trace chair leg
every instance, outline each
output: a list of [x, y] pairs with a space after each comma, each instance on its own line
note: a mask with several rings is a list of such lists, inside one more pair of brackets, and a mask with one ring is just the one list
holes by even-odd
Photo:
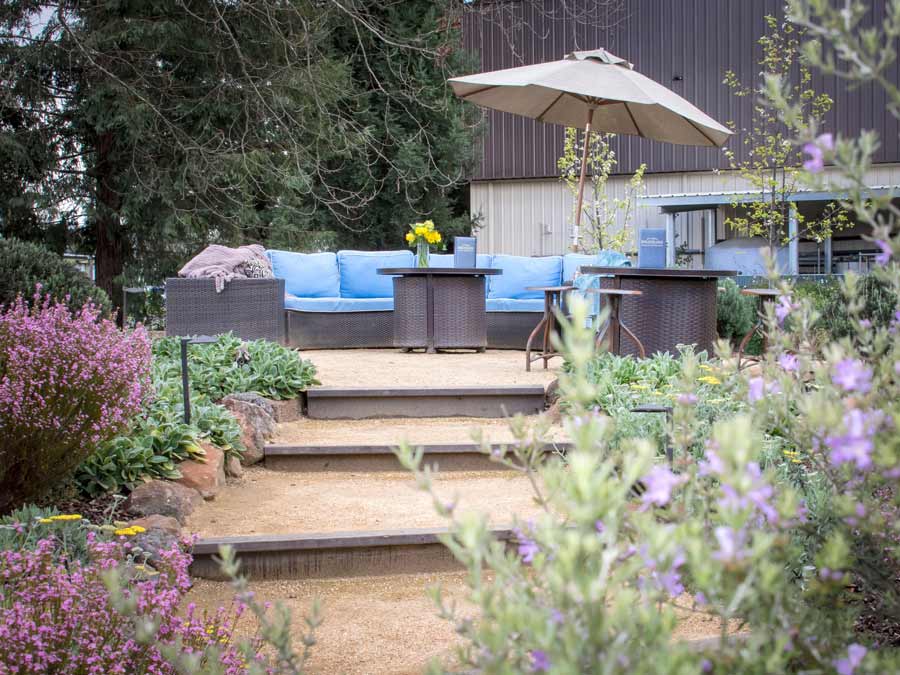
[[526, 371], [530, 373], [532, 360], [531, 355], [531, 346], [534, 339], [542, 328], [546, 331], [546, 325], [549, 315], [549, 302], [545, 293], [544, 310], [542, 318], [529, 335], [526, 344]]
[[640, 354], [640, 358], [646, 358], [646, 353], [644, 347], [641, 342], [638, 338], [625, 324], [620, 322], [620, 326], [621, 330], [625, 332], [637, 347]]
[[758, 322], [746, 333], [739, 344], [737, 352], [737, 370], [741, 370], [741, 361], [743, 357], [743, 352], [755, 333], [763, 329], [763, 323]]

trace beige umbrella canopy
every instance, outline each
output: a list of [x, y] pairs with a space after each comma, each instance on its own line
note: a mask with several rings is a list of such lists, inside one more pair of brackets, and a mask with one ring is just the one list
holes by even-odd
[[[575, 127], [585, 126], [586, 135], [591, 130], [638, 136], [683, 145], [719, 147], [725, 144], [732, 132], [672, 91], [634, 70], [632, 64], [602, 49], [592, 51], [574, 52], [562, 60], [449, 79], [455, 95], [481, 106], [533, 118], [543, 122]], [[587, 142], [582, 163], [574, 237], [577, 242], [582, 209], [586, 164]]]

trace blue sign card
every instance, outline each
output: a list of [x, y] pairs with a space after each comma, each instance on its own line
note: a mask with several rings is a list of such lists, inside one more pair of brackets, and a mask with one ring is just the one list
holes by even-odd
[[638, 267], [643, 268], [666, 268], [666, 232], [665, 228], [647, 228], [639, 230]]
[[458, 269], [461, 268], [476, 268], [476, 238], [472, 237], [460, 237], [458, 236], [454, 238], [454, 267]]

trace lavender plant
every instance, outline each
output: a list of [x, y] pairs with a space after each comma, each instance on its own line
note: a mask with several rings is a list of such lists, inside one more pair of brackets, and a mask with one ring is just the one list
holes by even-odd
[[[773, 348], [758, 371], [736, 373], [725, 343], [716, 377], [722, 390], [745, 407], [704, 434], [698, 418], [696, 389], [706, 375], [697, 359], [686, 359], [676, 393], [672, 440], [676, 457], [671, 467], [645, 439], [609, 443], [616, 421], [594, 410], [597, 388], [589, 374], [594, 358], [591, 332], [584, 329], [584, 308], [576, 304], [562, 344], [570, 366], [560, 378], [560, 388], [571, 414], [564, 420], [574, 446], [565, 459], [542, 457], [540, 438], [518, 437], [502, 461], [530, 476], [545, 513], [530, 522], [519, 522], [513, 546], [494, 540], [485, 520], [470, 514], [457, 517], [453, 506], [434, 496], [435, 508], [451, 521], [446, 543], [469, 570], [470, 597], [481, 613], [475, 621], [437, 596], [441, 612], [466, 640], [459, 654], [460, 669], [492, 673], [521, 672], [675, 673], [680, 672], [887, 672], [900, 666], [897, 654], [881, 648], [860, 622], [870, 591], [883, 592], [882, 614], [890, 614], [895, 606], [885, 582], [897, 555], [887, 527], [894, 499], [877, 499], [900, 472], [900, 445], [890, 430], [900, 387], [900, 353], [886, 330], [861, 334], [859, 343], [830, 345], [824, 357], [808, 350], [808, 329], [816, 317], [807, 302], [793, 303], [785, 296], [768, 318]], [[706, 615], [720, 627], [716, 637], [697, 646], [677, 639], [678, 618], [690, 614]], [[398, 454], [424, 490], [431, 490], [431, 471], [421, 467], [422, 455], [403, 447]], [[881, 353], [862, 348], [863, 344], [881, 345]], [[699, 458], [690, 451], [699, 444], [705, 449]]]

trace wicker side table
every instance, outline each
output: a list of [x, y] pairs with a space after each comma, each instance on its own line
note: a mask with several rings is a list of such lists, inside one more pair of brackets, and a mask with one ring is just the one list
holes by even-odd
[[483, 352], [487, 345], [485, 290], [485, 276], [503, 273], [498, 269], [412, 268], [384, 268], [376, 271], [381, 274], [394, 276], [394, 346], [405, 350], [424, 349], [429, 353], [434, 353], [439, 349], [473, 349]]

